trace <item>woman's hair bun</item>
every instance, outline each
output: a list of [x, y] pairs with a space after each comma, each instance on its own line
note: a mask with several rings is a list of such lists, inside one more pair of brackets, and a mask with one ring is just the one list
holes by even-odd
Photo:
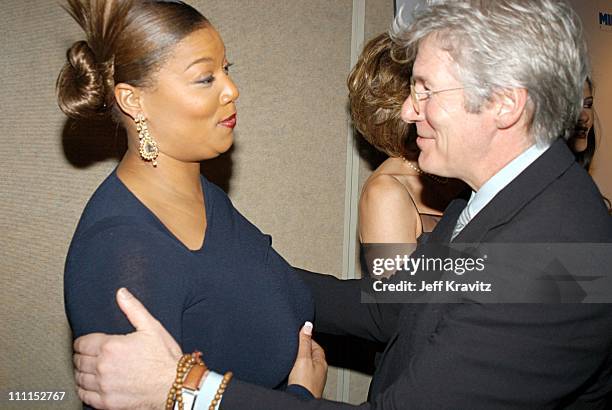
[[60, 109], [68, 116], [74, 118], [88, 118], [97, 117], [107, 112], [108, 108], [106, 103], [108, 90], [105, 70], [100, 69], [106, 65], [98, 63], [92, 50], [86, 41], [77, 41], [67, 51], [67, 62], [59, 74], [56, 86]]
[[67, 53], [67, 62], [61, 70], [56, 85], [58, 103], [62, 111], [67, 115], [74, 118], [86, 118], [99, 117], [104, 114], [113, 114], [111, 118], [119, 123], [122, 119], [114, 94], [115, 84], [128, 84], [134, 87], [146, 87], [154, 84], [153, 77], [179, 42], [194, 31], [210, 26], [209, 21], [194, 8], [180, 1], [110, 0], [61, 0], [65, 4], [64, 8], [83, 30], [86, 41], [78, 41], [71, 46]]

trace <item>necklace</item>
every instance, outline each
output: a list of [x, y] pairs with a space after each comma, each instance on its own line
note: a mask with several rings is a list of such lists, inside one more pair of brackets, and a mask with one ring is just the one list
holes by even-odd
[[402, 157], [403, 161], [407, 163], [413, 170], [415, 170], [418, 174], [426, 176], [436, 182], [442, 184], [447, 184], [448, 182], [448, 178], [444, 177], [440, 177], [435, 175], [430, 174], [424, 171], [405, 158]]

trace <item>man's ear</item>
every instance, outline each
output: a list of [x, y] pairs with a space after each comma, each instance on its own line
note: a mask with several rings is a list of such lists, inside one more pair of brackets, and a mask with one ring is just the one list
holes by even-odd
[[526, 115], [526, 111], [528, 95], [527, 89], [523, 88], [511, 88], [502, 91], [496, 95], [495, 102], [494, 101], [496, 112], [495, 123], [499, 129], [506, 129], [511, 127], [520, 121], [523, 115]]
[[115, 85], [114, 91], [116, 100], [119, 107], [122, 111], [133, 119], [137, 117], [137, 115], [143, 111], [141, 90], [131, 85], [124, 83], [119, 83]]

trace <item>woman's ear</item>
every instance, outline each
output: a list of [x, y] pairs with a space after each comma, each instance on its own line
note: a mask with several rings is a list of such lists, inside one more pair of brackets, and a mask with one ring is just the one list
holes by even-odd
[[528, 94], [527, 89], [523, 88], [511, 88], [501, 91], [497, 96], [495, 101], [496, 109], [496, 116], [495, 120], [496, 124], [499, 129], [506, 129], [511, 127], [520, 121], [523, 116], [528, 114], [526, 113]]
[[115, 85], [114, 92], [117, 103], [122, 112], [129, 116], [133, 119], [137, 117], [137, 115], [143, 111], [141, 90], [131, 85], [124, 83], [119, 83]]

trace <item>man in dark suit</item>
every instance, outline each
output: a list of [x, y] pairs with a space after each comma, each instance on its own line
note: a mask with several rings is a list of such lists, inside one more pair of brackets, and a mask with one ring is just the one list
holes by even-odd
[[[578, 118], [584, 81], [588, 72], [587, 54], [578, 17], [564, 1], [555, 0], [437, 1], [422, 10], [410, 26], [394, 23], [395, 38], [409, 50], [417, 50], [410, 97], [401, 109], [404, 121], [416, 123], [420, 153], [419, 166], [427, 173], [463, 179], [473, 190], [470, 200], [454, 200], [429, 238], [427, 244], [471, 243], [483, 244], [540, 243], [612, 243], [612, 225], [600, 195], [592, 180], [575, 162], [564, 141]], [[606, 304], [538, 304], [496, 303], [360, 304], [360, 282], [303, 272], [302, 277], [311, 286], [316, 302], [316, 330], [327, 333], [354, 336], [387, 344], [373, 379], [368, 402], [356, 408], [385, 409], [607, 408], [606, 398], [612, 390], [612, 309]], [[80, 397], [94, 406], [122, 407], [153, 406], [164, 401], [163, 385], [171, 385], [177, 356], [177, 345], [133, 297], [119, 300], [138, 331], [127, 336], [91, 335], [75, 341], [77, 376]], [[305, 400], [234, 380], [221, 396], [222, 409], [348, 409], [356, 406], [320, 400]], [[311, 350], [310, 339], [301, 334], [301, 345], [292, 380], [319, 395], [324, 364], [317, 348]], [[606, 260], [596, 255], [588, 262], [603, 271], [611, 269]], [[209, 408], [201, 396], [196, 402], [196, 408]]]

